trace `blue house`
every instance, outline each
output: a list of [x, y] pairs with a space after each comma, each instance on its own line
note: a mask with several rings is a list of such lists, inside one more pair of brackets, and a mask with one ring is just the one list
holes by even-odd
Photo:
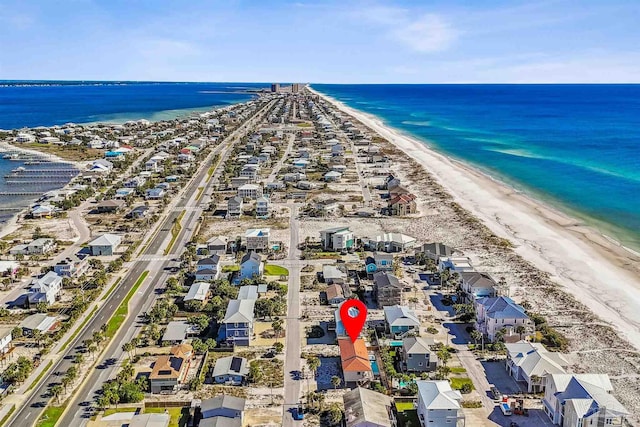
[[241, 281], [245, 279], [251, 279], [255, 277], [261, 277], [263, 272], [263, 268], [262, 259], [260, 255], [255, 252], [249, 252], [243, 256], [240, 267], [240, 271], [239, 280]]
[[219, 336], [220, 339], [232, 342], [236, 345], [248, 346], [253, 335], [254, 310], [255, 300], [249, 299], [241, 300], [230, 300], [220, 329]]

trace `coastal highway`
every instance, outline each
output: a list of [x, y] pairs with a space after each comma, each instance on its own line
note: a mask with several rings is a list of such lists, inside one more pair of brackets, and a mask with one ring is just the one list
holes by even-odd
[[[155, 260], [149, 261], [138, 260], [85, 327], [71, 343], [64, 355], [45, 375], [29, 399], [17, 409], [5, 426], [20, 427], [34, 424], [40, 417], [51, 398], [48, 394], [48, 390], [51, 385], [59, 382], [73, 362], [74, 355], [81, 352], [81, 343], [108, 321], [143, 272], [149, 270], [149, 274], [129, 303], [129, 315], [105, 350], [103, 362], [89, 372], [87, 377], [71, 399], [69, 409], [59, 423], [65, 427], [83, 425], [87, 420], [84, 416], [87, 405], [94, 397], [92, 392], [115, 371], [115, 361], [119, 360], [110, 356], [120, 354], [122, 343], [127, 341], [134, 331], [141, 326], [139, 314], [143, 312], [146, 306], [150, 306], [156, 295], [154, 291], [162, 285], [167, 275], [164, 269], [168, 264], [168, 259], [180, 252], [189, 240], [200, 215], [199, 209], [190, 210], [183, 220], [183, 226], [168, 258], [162, 255], [166, 240], [170, 234], [174, 221], [196, 195], [198, 188], [206, 178], [208, 167], [208, 161], [190, 182], [182, 197], [160, 226], [159, 230], [140, 258], [149, 258], [155, 256]], [[213, 152], [218, 152], [223, 148], [227, 149], [223, 157], [228, 155], [230, 144], [255, 124], [258, 117], [268, 110], [269, 103], [250, 119], [230, 134]], [[213, 177], [207, 185], [214, 183]]]

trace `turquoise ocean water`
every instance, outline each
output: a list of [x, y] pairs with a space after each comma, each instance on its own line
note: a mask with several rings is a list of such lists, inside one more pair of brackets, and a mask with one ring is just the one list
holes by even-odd
[[472, 165], [518, 189], [585, 221], [630, 248], [640, 249], [640, 85], [330, 85], [314, 84], [313, 88], [357, 109], [377, 116], [387, 124], [430, 145], [434, 149]]

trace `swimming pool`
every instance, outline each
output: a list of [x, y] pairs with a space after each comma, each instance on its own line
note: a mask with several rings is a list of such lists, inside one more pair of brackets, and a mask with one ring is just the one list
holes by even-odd
[[402, 347], [403, 345], [403, 341], [399, 340], [401, 341], [395, 340], [391, 340], [389, 345], [391, 346], [389, 347]]
[[379, 375], [379, 369], [376, 361], [375, 360], [371, 360], [370, 362], [372, 370], [374, 374], [375, 375]]

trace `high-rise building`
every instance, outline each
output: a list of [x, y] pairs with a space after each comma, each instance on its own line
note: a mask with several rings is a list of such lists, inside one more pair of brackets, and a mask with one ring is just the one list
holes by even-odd
[[278, 83], [272, 83], [271, 86], [271, 92], [276, 93], [280, 92], [280, 84]]
[[292, 93], [298, 93], [300, 90], [301, 89], [301, 85], [298, 83], [293, 83], [292, 86]]

